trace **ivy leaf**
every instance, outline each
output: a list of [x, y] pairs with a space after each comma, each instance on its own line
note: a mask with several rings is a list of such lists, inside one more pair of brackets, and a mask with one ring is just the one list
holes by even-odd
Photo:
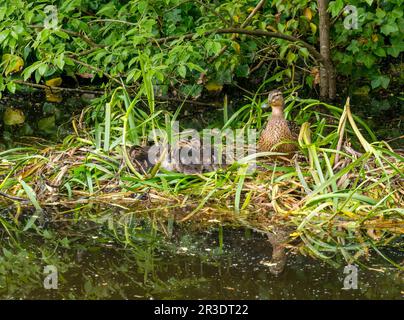
[[356, 40], [352, 40], [351, 44], [347, 47], [347, 50], [351, 51], [353, 53], [359, 52], [360, 51], [358, 46], [359, 42]]
[[390, 34], [398, 31], [398, 27], [397, 27], [396, 23], [392, 23], [390, 24], [385, 24], [381, 27], [381, 31], [383, 34], [388, 35]]
[[371, 68], [375, 62], [375, 60], [376, 60], [374, 56], [370, 54], [364, 54], [362, 58], [362, 62], [364, 63], [367, 68]]
[[382, 87], [385, 89], [387, 88], [390, 82], [390, 78], [387, 76], [385, 76], [381, 75], [371, 81], [372, 90], [373, 89], [374, 89], [381, 86]]
[[402, 50], [400, 50], [400, 48], [396, 46], [392, 46], [388, 48], [387, 49], [387, 53], [393, 57], [396, 58], [398, 57]]
[[331, 1], [329, 4], [328, 11], [331, 12], [332, 17], [334, 17], [338, 15], [343, 8], [344, 6], [344, 1], [342, 0], [338, 0], [334, 1]]
[[385, 17], [386, 13], [385, 11], [379, 8], [376, 9], [376, 14], [377, 18], [381, 19]]
[[384, 49], [382, 47], [378, 47], [374, 52], [377, 56], [382, 57], [386, 57], [386, 53]]

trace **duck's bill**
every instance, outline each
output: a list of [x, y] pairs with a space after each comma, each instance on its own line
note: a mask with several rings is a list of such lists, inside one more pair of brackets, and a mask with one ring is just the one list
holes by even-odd
[[264, 102], [261, 106], [261, 108], [265, 110], [265, 109], [269, 109], [269, 104]]

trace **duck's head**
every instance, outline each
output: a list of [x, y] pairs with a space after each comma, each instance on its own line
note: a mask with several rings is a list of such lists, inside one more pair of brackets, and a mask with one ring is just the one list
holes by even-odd
[[272, 107], [273, 108], [279, 107], [283, 107], [284, 103], [284, 100], [282, 92], [279, 90], [274, 90], [268, 93], [268, 105]]
[[270, 106], [274, 112], [274, 109], [283, 109], [284, 104], [284, 100], [282, 92], [279, 90], [273, 90], [269, 92], [268, 97], [268, 101], [262, 105], [262, 109], [269, 109]]

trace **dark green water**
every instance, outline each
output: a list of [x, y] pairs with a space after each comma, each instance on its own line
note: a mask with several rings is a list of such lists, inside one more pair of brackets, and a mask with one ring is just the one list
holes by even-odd
[[[358, 266], [358, 289], [343, 290], [344, 266], [336, 268], [316, 260], [289, 252], [286, 268], [280, 276], [273, 276], [261, 261], [268, 261], [271, 256], [271, 247], [268, 241], [260, 235], [238, 229], [224, 229], [223, 245], [220, 249], [217, 230], [201, 233], [188, 233], [186, 228], [174, 228], [171, 238], [158, 234], [143, 223], [138, 223], [125, 230], [112, 231], [102, 224], [86, 223], [81, 222], [74, 227], [61, 224], [32, 231], [13, 237], [19, 242], [13, 244], [12, 238], [2, 230], [0, 261], [0, 299], [7, 299], [403, 299], [403, 274], [376, 257], [365, 264], [381, 271], [370, 270], [363, 266]], [[46, 276], [43, 271], [46, 265], [54, 265], [58, 270], [58, 289], [45, 289], [43, 283]], [[384, 253], [397, 262], [404, 258], [395, 252]], [[120, 240], [127, 242], [125, 246]]]

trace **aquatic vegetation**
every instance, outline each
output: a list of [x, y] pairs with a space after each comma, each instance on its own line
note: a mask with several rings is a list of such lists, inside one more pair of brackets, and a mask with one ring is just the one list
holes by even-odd
[[[69, 212], [78, 217], [83, 209], [114, 208], [124, 216], [148, 216], [162, 232], [167, 234], [173, 223], [190, 222], [203, 229], [220, 223], [246, 227], [266, 233], [280, 226], [289, 231], [289, 246], [334, 264], [344, 261], [352, 262], [374, 251], [380, 253], [379, 248], [400, 239], [404, 231], [403, 216], [403, 155], [391, 149], [387, 143], [375, 140], [375, 136], [362, 120], [351, 113], [348, 100], [344, 109], [311, 99], [300, 99], [293, 93], [286, 98], [285, 113], [289, 119], [294, 110], [299, 110], [293, 117], [302, 127], [299, 137], [299, 151], [289, 164], [267, 160], [268, 152], [253, 154], [238, 160], [227, 168], [208, 173], [189, 175], [161, 170], [158, 165], [146, 174], [136, 171], [128, 156], [129, 146], [147, 141], [149, 133], [156, 129], [169, 132], [182, 111], [180, 106], [174, 114], [157, 109], [154, 104], [152, 84], [146, 81], [135, 98], [131, 98], [124, 88], [117, 88], [109, 101], [99, 99], [97, 108], [87, 108], [79, 118], [73, 120], [74, 134], [67, 136], [61, 144], [53, 145], [39, 139], [21, 141], [20, 147], [0, 152], [0, 192], [2, 209], [7, 208], [9, 218], [1, 217], [0, 222], [6, 231], [15, 228], [28, 230], [45, 215], [51, 215], [54, 207], [59, 209], [55, 219]], [[246, 130], [252, 128], [261, 129], [267, 114], [262, 114], [260, 96], [256, 94], [249, 103], [241, 107], [223, 123], [222, 129], [230, 128]], [[34, 214], [27, 220], [18, 219], [25, 208], [33, 208]], [[125, 234], [123, 242], [130, 246], [130, 234]], [[249, 165], [256, 162], [257, 170], [249, 172]], [[148, 110], [143, 107], [142, 94], [146, 96]], [[320, 111], [320, 107], [327, 109], [327, 115]]]

